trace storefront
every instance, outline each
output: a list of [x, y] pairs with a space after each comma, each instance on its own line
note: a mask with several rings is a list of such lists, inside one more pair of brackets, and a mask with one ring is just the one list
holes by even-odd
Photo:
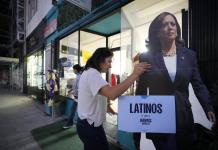
[[[41, 50], [39, 51], [38, 51], [31, 55], [27, 57], [27, 86], [30, 87], [35, 88], [40, 90], [41, 88], [42, 90], [42, 50]], [[32, 94], [30, 90], [29, 93], [30, 94]]]
[[[138, 53], [146, 51], [145, 42], [148, 36], [148, 29], [151, 22], [159, 13], [166, 11], [174, 13], [182, 27], [182, 9], [188, 9], [188, 0], [172, 1], [173, 0], [162, 1], [148, 1], [138, 0], [130, 3], [119, 9], [117, 9], [110, 13], [89, 23], [65, 37], [59, 40], [59, 58], [62, 62], [62, 66], [61, 70], [63, 71], [61, 81], [61, 94], [66, 96], [67, 89], [75, 77], [72, 71], [72, 65], [79, 63], [83, 66], [95, 50], [100, 47], [107, 47], [112, 49], [114, 53], [112, 67], [108, 73], [103, 75], [110, 83], [113, 86], [123, 80], [131, 73], [133, 65], [132, 58]], [[107, 115], [107, 121], [105, 124], [105, 128], [108, 136], [118, 142], [125, 147], [132, 149], [134, 149], [133, 141], [131, 141], [131, 135], [118, 131], [117, 130], [117, 115], [111, 116]], [[123, 95], [134, 95], [135, 85], [132, 85]], [[112, 106], [117, 113], [117, 100], [112, 102]], [[123, 136], [125, 137], [123, 141]]]
[[[81, 27], [81, 29], [74, 32], [63, 38], [59, 42], [59, 64], [60, 80], [60, 94], [67, 97], [67, 92], [71, 86], [74, 81], [75, 77], [72, 66], [76, 64], [81, 64], [79, 65], [84, 66], [89, 58], [97, 48], [102, 47], [108, 47], [112, 49], [114, 53], [112, 68], [107, 74], [103, 74], [103, 77], [110, 82], [113, 86], [120, 82], [120, 80], [125, 78], [129, 73], [125, 71], [131, 71], [131, 67], [126, 69], [125, 63], [130, 60], [131, 62], [131, 56], [129, 52], [127, 58], [126, 56], [127, 50], [130, 50], [128, 45], [122, 44], [126, 46], [121, 52], [121, 36], [120, 32], [121, 20], [121, 13], [120, 9], [114, 12], [109, 14], [103, 18], [96, 20], [85, 26]], [[106, 130], [109, 129], [107, 132], [108, 134], [111, 133], [110, 135], [112, 139], [116, 140], [117, 132], [117, 116], [108, 116], [106, 126]], [[117, 113], [117, 100], [112, 102], [112, 106]]]
[[43, 91], [44, 88], [43, 83], [43, 55], [44, 43], [43, 30], [45, 26], [45, 22], [43, 20], [38, 26], [31, 34], [27, 39], [26, 58], [26, 79], [27, 85], [26, 83], [27, 90], [27, 94], [40, 101], [41, 102], [43, 102], [44, 92]]
[[73, 78], [74, 80], [76, 76], [73, 72], [73, 65], [78, 64], [78, 42], [79, 32], [77, 31], [71, 34], [71, 35], [60, 40], [59, 45], [59, 50], [58, 54], [59, 54], [58, 64], [59, 68], [58, 67], [60, 79], [60, 95], [67, 96], [67, 92], [68, 92], [71, 87], [72, 89], [73, 82]]

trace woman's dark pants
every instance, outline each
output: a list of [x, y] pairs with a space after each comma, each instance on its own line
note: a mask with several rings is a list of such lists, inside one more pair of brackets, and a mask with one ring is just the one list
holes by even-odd
[[84, 150], [109, 150], [109, 146], [107, 140], [105, 132], [102, 125], [98, 127], [94, 127], [94, 124], [90, 125], [87, 121], [86, 119], [82, 120], [78, 117], [77, 124], [77, 131], [80, 138], [84, 144]]

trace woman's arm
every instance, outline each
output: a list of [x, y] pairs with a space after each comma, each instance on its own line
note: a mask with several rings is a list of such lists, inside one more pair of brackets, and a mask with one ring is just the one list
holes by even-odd
[[145, 71], [149, 71], [149, 70], [151, 66], [150, 64], [146, 63], [140, 63], [135, 65], [133, 73], [126, 79], [124, 81], [117, 85], [112, 87], [110, 85], [106, 85], [99, 90], [100, 94], [105, 96], [112, 100], [114, 100], [119, 96], [125, 92], [134, 82], [139, 76], [140, 75]]

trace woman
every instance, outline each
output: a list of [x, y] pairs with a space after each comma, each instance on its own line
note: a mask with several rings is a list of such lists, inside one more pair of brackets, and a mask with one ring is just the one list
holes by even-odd
[[56, 89], [57, 91], [57, 85], [55, 79], [55, 72], [54, 74], [53, 70], [48, 70], [47, 82], [46, 83], [46, 88], [48, 103], [49, 106], [52, 106], [53, 105], [53, 101], [55, 94]]
[[[211, 122], [215, 122], [215, 117], [211, 103], [208, 90], [201, 80], [199, 72], [197, 66], [197, 60], [195, 52], [191, 50], [184, 47], [183, 39], [182, 41], [181, 36], [181, 32], [180, 27], [177, 20], [173, 14], [167, 12], [163, 12], [154, 19], [151, 24], [149, 28], [149, 38], [148, 45], [149, 51], [140, 55], [139, 58], [139, 62], [149, 62], [152, 66], [151, 71], [143, 73], [140, 77], [137, 86], [136, 95], [147, 95], [146, 89], [149, 88], [150, 95], [175, 95], [176, 111], [176, 134], [161, 134], [147, 133], [146, 136], [153, 141], [153, 143], [157, 150], [186, 150], [190, 149], [194, 142], [196, 138], [194, 130], [194, 123], [193, 116], [190, 103], [188, 99], [189, 98], [188, 87], [190, 82], [193, 87], [194, 91], [204, 110], [208, 118]], [[134, 134], [135, 144], [139, 149], [140, 134]]]
[[108, 150], [109, 148], [104, 129], [102, 125], [106, 118], [107, 102], [107, 98], [113, 100], [114, 100], [128, 89], [128, 88], [138, 77], [142, 73], [147, 70], [151, 66], [146, 63], [140, 63], [135, 66], [132, 74], [125, 80], [119, 84], [112, 87], [102, 78], [101, 73], [106, 73], [111, 66], [112, 59], [113, 53], [107, 48], [98, 48], [93, 54], [91, 58], [86, 62], [85, 69], [80, 78], [79, 86], [78, 103], [78, 115], [79, 117], [77, 123], [77, 131], [80, 138], [84, 144], [84, 150]]
[[72, 94], [74, 96], [74, 100], [75, 100], [72, 107], [72, 111], [69, 118], [68, 118], [67, 122], [65, 126], [62, 127], [65, 129], [67, 129], [73, 126], [74, 117], [76, 112], [77, 106], [78, 95], [79, 81], [81, 75], [83, 70], [83, 66], [82, 68], [79, 64], [77, 64], [73, 66], [73, 72], [76, 74], [76, 78], [71, 90], [67, 92], [69, 93], [67, 94]]

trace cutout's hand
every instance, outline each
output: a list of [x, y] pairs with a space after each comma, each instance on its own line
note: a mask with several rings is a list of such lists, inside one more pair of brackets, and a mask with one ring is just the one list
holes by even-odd
[[216, 118], [214, 113], [211, 111], [207, 113], [207, 118], [208, 116], [209, 121], [215, 123], [216, 122]]

